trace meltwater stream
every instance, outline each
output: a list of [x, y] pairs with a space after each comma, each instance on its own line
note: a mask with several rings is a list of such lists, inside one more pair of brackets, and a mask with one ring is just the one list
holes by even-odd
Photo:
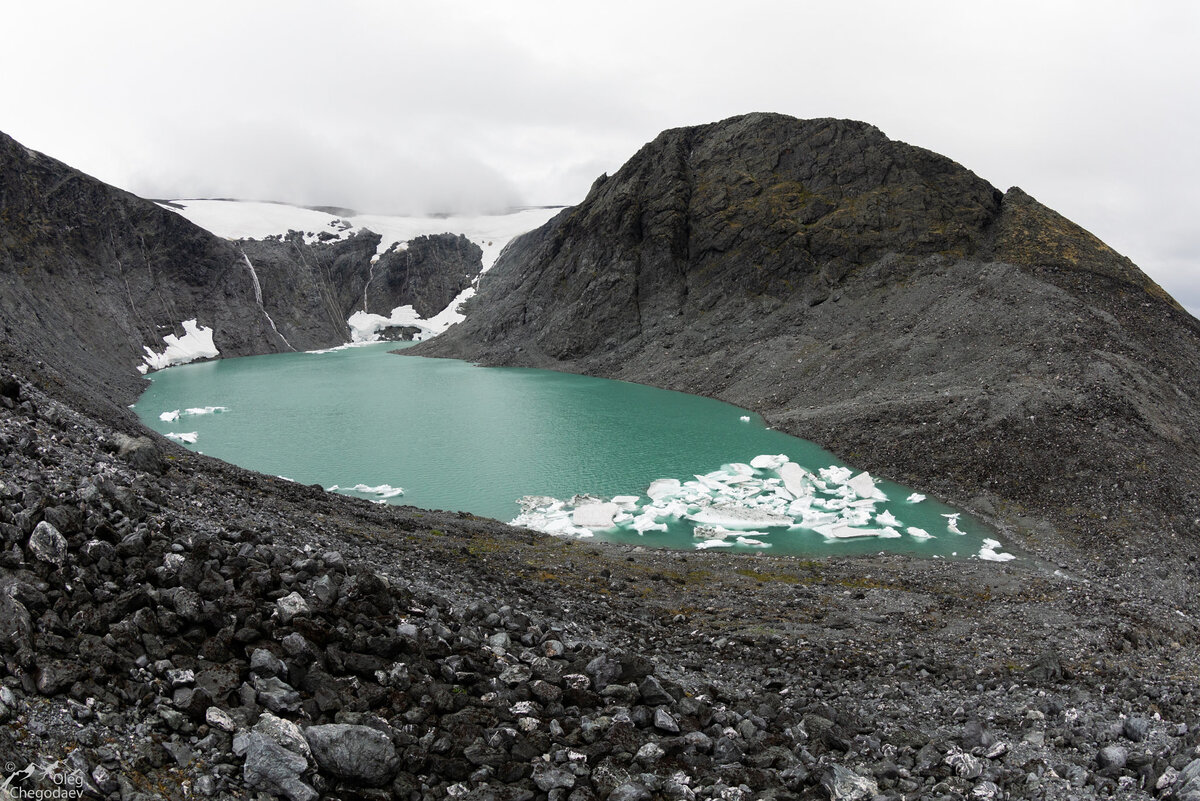
[[767, 428], [758, 416], [719, 401], [639, 385], [542, 370], [476, 367], [462, 361], [394, 356], [395, 342], [325, 351], [227, 359], [160, 370], [134, 408], [147, 425], [204, 453], [259, 471], [367, 498], [434, 509], [460, 510], [564, 534], [671, 548], [711, 547], [799, 554], [905, 551], [933, 556], [1005, 559], [987, 528], [969, 516], [893, 483], [865, 478], [816, 445]]

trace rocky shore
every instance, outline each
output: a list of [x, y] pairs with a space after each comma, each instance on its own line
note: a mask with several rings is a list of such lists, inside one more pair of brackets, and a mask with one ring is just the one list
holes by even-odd
[[1030, 552], [1014, 563], [922, 560], [891, 556], [809, 561], [753, 555], [683, 553], [560, 541], [464, 515], [376, 505], [238, 469], [146, 434], [131, 438], [122, 419], [88, 417], [56, 399], [49, 374], [15, 363], [35, 380], [4, 378], [0, 400], [0, 628], [0, 744], [8, 790], [58, 787], [106, 799], [204, 798], [721, 799], [783, 798], [1200, 798], [1196, 559], [1042, 548], [1051, 529], [1032, 521], [1005, 534]]

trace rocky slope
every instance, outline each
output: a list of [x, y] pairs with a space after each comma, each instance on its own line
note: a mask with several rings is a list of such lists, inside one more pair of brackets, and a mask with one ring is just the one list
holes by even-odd
[[663, 132], [614, 175], [597, 180], [585, 201], [513, 244], [485, 279], [467, 322], [410, 352], [589, 373], [715, 396], [756, 410], [783, 430], [818, 442], [864, 468], [937, 492], [986, 513], [1004, 502], [1052, 520], [1071, 541], [1144, 544], [1175, 536], [1195, 537], [1200, 526], [1200, 325], [1132, 263], [1017, 188], [1004, 193], [945, 157], [889, 139], [864, 123], [755, 114], [715, 124]]

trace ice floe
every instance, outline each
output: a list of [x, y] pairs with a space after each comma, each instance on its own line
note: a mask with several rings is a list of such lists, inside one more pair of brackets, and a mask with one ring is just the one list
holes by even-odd
[[170, 432], [163, 435], [168, 438], [173, 439], [182, 443], [193, 444], [197, 442], [198, 436], [198, 432], [186, 432], [182, 433], [178, 432]]
[[335, 492], [377, 496], [380, 502], [384, 502], [388, 499], [405, 494], [403, 488], [385, 484], [373, 486], [362, 483], [347, 487], [342, 487], [336, 484], [326, 488], [328, 491]]
[[[691, 528], [695, 549], [733, 547], [766, 548], [807, 531], [829, 540], [935, 539], [934, 535], [922, 527], [902, 522], [903, 509], [877, 508], [889, 498], [870, 474], [834, 464], [812, 472], [781, 454], [756, 456], [747, 463], [735, 462], [685, 480], [667, 477], [651, 481], [643, 495], [619, 495], [607, 500], [590, 495], [578, 495], [566, 501], [541, 495], [520, 498], [521, 512], [510, 524], [568, 537], [591, 537], [598, 531], [626, 531], [640, 535]], [[946, 515], [949, 530], [958, 533], [959, 513]], [[908, 497], [910, 505], [925, 499], [918, 492]]]
[[164, 412], [159, 415], [159, 419], [164, 422], [174, 422], [179, 420], [180, 414], [180, 410], [174, 410], [172, 411]]
[[221, 354], [214, 344], [213, 329], [198, 324], [195, 318], [181, 322], [185, 333], [182, 338], [170, 333], [163, 338], [166, 346], [162, 353], [155, 353], [149, 346], [143, 346], [146, 354], [143, 358], [145, 364], [139, 367], [143, 373], [150, 369], [157, 370], [174, 365], [184, 364], [202, 358], [217, 358]]

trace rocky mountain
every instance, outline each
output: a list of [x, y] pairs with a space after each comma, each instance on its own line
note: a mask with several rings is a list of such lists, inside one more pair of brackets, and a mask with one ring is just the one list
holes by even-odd
[[1017, 188], [1002, 192], [946, 157], [892, 140], [865, 123], [754, 114], [709, 125], [665, 131], [614, 174], [597, 180], [584, 201], [513, 244], [483, 281], [466, 321], [412, 352], [595, 374], [709, 395], [760, 411], [772, 425], [820, 443], [864, 468], [937, 491], [986, 515], [999, 505], [1049, 516], [1071, 536], [1161, 537], [1161, 530], [1195, 534], [1200, 513], [1200, 325], [1130, 261]]
[[46, 367], [60, 372], [65, 385], [95, 389], [81, 395], [112, 399], [122, 406], [132, 401], [144, 385], [136, 371], [148, 348], [161, 353], [166, 335], [183, 336], [182, 322], [192, 319], [213, 330], [214, 343], [223, 357], [335, 346], [350, 340], [347, 318], [367, 303], [384, 314], [409, 303], [430, 317], [445, 308], [481, 271], [480, 249], [459, 235], [445, 234], [417, 238], [409, 250], [391, 250], [373, 264], [381, 236], [364, 230], [344, 240], [310, 242], [297, 232], [271, 240], [225, 241], [161, 206], [107, 185], [0, 133], [0, 319], [5, 324], [0, 342], [15, 352], [36, 353]]
[[136, 371], [147, 347], [161, 352], [165, 334], [182, 335], [181, 321], [194, 318], [217, 331], [218, 347], [227, 356], [269, 352], [285, 349], [256, 304], [251, 276], [237, 249], [171, 212], [101, 182], [0, 134], [0, 313], [6, 345], [34, 354], [63, 374], [65, 383], [99, 388], [99, 394], [128, 404], [142, 386]]
[[460, 234], [446, 233], [416, 237], [403, 248], [391, 247], [375, 261], [381, 235], [363, 229], [347, 239], [312, 243], [297, 231], [274, 239], [240, 240], [236, 243], [255, 268], [263, 289], [264, 306], [292, 347], [302, 351], [350, 341], [347, 319], [358, 310], [388, 316], [394, 308], [410, 304], [421, 317], [431, 318], [445, 308], [480, 275], [482, 250]]

